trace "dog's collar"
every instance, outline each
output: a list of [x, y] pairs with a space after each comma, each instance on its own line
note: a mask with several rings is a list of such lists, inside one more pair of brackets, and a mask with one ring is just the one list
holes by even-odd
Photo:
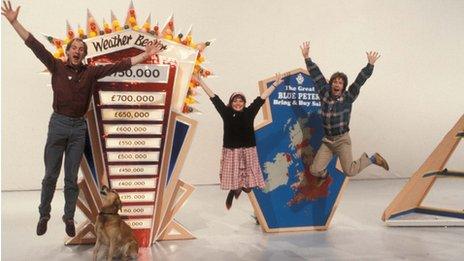
[[118, 213], [111, 213], [99, 212], [99, 215], [118, 215]]

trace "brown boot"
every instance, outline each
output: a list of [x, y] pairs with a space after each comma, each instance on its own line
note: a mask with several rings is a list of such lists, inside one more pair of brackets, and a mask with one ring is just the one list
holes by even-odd
[[74, 237], [75, 235], [75, 230], [74, 219], [66, 219], [64, 216], [62, 219], [65, 224], [65, 230], [68, 236], [70, 237]]
[[380, 154], [376, 152], [371, 158], [372, 160], [373, 158], [372, 163], [381, 167], [388, 171], [389, 169], [388, 163], [387, 162]]
[[238, 199], [240, 195], [242, 190], [240, 189], [236, 189], [238, 190], [234, 190], [234, 195], [235, 199]]
[[47, 229], [47, 224], [50, 218], [51, 217], [41, 217], [38, 222], [36, 232], [38, 236], [40, 236], [46, 233]]
[[457, 133], [456, 136], [458, 138], [464, 138], [464, 131], [461, 131]]
[[249, 193], [252, 191], [252, 188], [247, 188], [243, 187], [242, 190], [246, 193], [248, 194]]
[[226, 199], [226, 208], [229, 210], [231, 208], [235, 193], [235, 191], [234, 190], [230, 190]]

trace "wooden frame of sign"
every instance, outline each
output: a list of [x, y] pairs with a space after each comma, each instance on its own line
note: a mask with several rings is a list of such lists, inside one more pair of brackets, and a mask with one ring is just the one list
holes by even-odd
[[[151, 57], [145, 63], [134, 66], [128, 71], [110, 75], [98, 81], [91, 106], [86, 116], [90, 140], [81, 165], [84, 178], [79, 181], [80, 193], [77, 206], [83, 213], [86, 220], [77, 226], [77, 236], [65, 240], [65, 244], [87, 244], [95, 242], [94, 225], [96, 217], [101, 209], [102, 204], [99, 193], [100, 186], [105, 185], [118, 190], [124, 205], [120, 213], [132, 229], [141, 246], [153, 245], [154, 240], [169, 239], [189, 239], [195, 237], [173, 219], [193, 191], [194, 187], [179, 180], [179, 173], [189, 149], [197, 123], [185, 115], [176, 112], [182, 107], [184, 95], [187, 91], [198, 50], [170, 42], [164, 42], [169, 48], [158, 58]], [[152, 40], [157, 38], [149, 34], [129, 29], [86, 40], [89, 47], [88, 62], [97, 64], [120, 60], [126, 56], [131, 57], [144, 50], [137, 39]], [[170, 161], [171, 146], [174, 144], [173, 133], [165, 133], [169, 127], [171, 132], [180, 121], [185, 128], [179, 138], [181, 148], [172, 164]], [[127, 44], [104, 50], [100, 48], [99, 41], [117, 35], [128, 40]], [[170, 164], [174, 166], [171, 183], [166, 183], [168, 169]], [[165, 185], [168, 195], [164, 195]], [[150, 127], [141, 129], [141, 125]]]
[[[458, 134], [464, 132], [464, 116], [463, 114], [454, 126], [445, 136], [434, 150], [419, 168], [411, 177], [409, 181], [397, 195], [385, 210], [381, 219], [388, 225], [395, 226], [446, 226], [458, 223], [454, 221], [447, 222], [443, 222], [435, 219], [427, 221], [421, 220], [410, 220], [406, 219], [400, 220], [394, 220], [394, 218], [412, 213], [416, 213], [447, 217], [459, 218], [464, 220], [464, 211], [423, 206], [422, 203], [426, 196], [433, 186], [437, 177], [434, 175], [423, 177], [426, 173], [441, 171], [445, 166], [447, 162], [455, 150], [461, 138]], [[462, 227], [464, 222], [459, 223]]]
[[[263, 213], [259, 205], [255, 195], [253, 191], [247, 194], [252, 205], [257, 219], [263, 231], [270, 233], [294, 232], [315, 231], [324, 231], [328, 229], [334, 214], [336, 210], [346, 187], [349, 181], [349, 177], [346, 177], [342, 185], [340, 190], [326, 223], [322, 226], [306, 226], [302, 227], [280, 228], [269, 228]], [[270, 104], [268, 98], [262, 108], [263, 117], [263, 121], [255, 125], [255, 131], [265, 127], [273, 122]], [[267, 88], [267, 84], [276, 80], [275, 76], [259, 81], [259, 90], [262, 94]], [[299, 68], [286, 72], [286, 74], [293, 75], [299, 73], [309, 74], [306, 69]], [[341, 167], [339, 161], [337, 160], [336, 168], [341, 171]]]
[[[195, 189], [192, 185], [186, 183], [179, 179], [180, 173], [188, 153], [197, 125], [196, 121], [182, 114], [172, 111], [170, 117], [166, 142], [166, 146], [165, 163], [171, 157], [175, 123], [180, 122], [189, 127], [179, 152], [169, 183], [165, 188], [163, 195], [163, 199], [160, 206], [162, 215], [160, 217], [162, 221], [160, 227], [154, 228], [158, 231], [152, 239], [151, 243], [157, 240], [182, 240], [195, 239], [192, 233], [173, 218], [186, 202]], [[65, 245], [86, 244], [91, 244], [95, 243], [95, 231], [94, 223], [102, 205], [97, 185], [93, 179], [89, 165], [84, 156], [81, 163], [81, 168], [84, 177], [79, 182], [80, 194], [77, 202], [77, 206], [82, 212], [87, 219], [76, 227], [76, 236], [72, 238], [66, 238]], [[98, 140], [91, 139], [96, 169], [99, 163], [103, 166], [98, 144]], [[96, 131], [96, 126], [92, 109], [87, 114], [89, 132]], [[107, 180], [103, 175], [99, 175], [100, 184]], [[164, 164], [165, 172], [168, 164]], [[99, 159], [102, 162], [98, 163]]]
[[[178, 112], [172, 111], [170, 117], [167, 133], [165, 151], [163, 162], [167, 162], [171, 158], [176, 124], [179, 122], [189, 127], [186, 135], [170, 177], [167, 183], [167, 176], [162, 179], [167, 184], [164, 188], [162, 202], [160, 206], [160, 226], [152, 229], [157, 233], [153, 233], [153, 237], [152, 241], [160, 240], [183, 239], [190, 239], [195, 238], [191, 233], [180, 224], [174, 221], [174, 217], [195, 189], [193, 186], [186, 183], [179, 179], [180, 173], [184, 163], [196, 129], [197, 123], [196, 121]], [[169, 164], [164, 164], [163, 167], [162, 173], [168, 173]], [[175, 236], [171, 236], [174, 232]]]

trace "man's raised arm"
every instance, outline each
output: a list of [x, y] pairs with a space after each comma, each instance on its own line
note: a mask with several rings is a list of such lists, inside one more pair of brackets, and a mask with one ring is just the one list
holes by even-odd
[[18, 6], [14, 11], [10, 2], [3, 1], [3, 6], [1, 7], [2, 11], [2, 15], [5, 16], [15, 30], [18, 34], [24, 41], [26, 45], [30, 48], [39, 59], [48, 69], [52, 74], [54, 71], [56, 60], [50, 52], [38, 41], [33, 36], [29, 31], [27, 31], [17, 19], [19, 14], [20, 6]]
[[4, 1], [3, 1], [3, 5], [1, 8], [3, 17], [4, 15], [10, 23], [18, 34], [24, 41], [29, 37], [30, 33], [23, 27], [21, 23], [17, 20], [20, 8], [20, 6], [17, 7], [14, 11], [9, 0], [8, 2]]
[[374, 68], [374, 64], [380, 57], [381, 56], [377, 52], [369, 51], [371, 52], [366, 52], [368, 63], [361, 71], [357, 76], [354, 82], [349, 86], [348, 91], [353, 101], [356, 99], [359, 94], [360, 90], [361, 87], [372, 74]]
[[311, 78], [315, 83], [315, 85], [317, 93], [319, 93], [327, 84], [327, 82], [325, 78], [319, 68], [311, 59], [309, 55], [310, 48], [310, 44], [309, 41], [303, 43], [300, 47], [303, 57], [304, 57], [306, 66]]
[[144, 61], [150, 57], [159, 53], [166, 48], [159, 40], [156, 40], [152, 43], [148, 44], [145, 48], [145, 52], [141, 53], [130, 58], [123, 59], [119, 62], [113, 64], [99, 65], [94, 67], [95, 73], [95, 78], [99, 79], [114, 73], [127, 70], [132, 66], [140, 63]]
[[135, 65], [140, 63], [144, 61], [149, 57], [157, 54], [166, 48], [159, 40], [155, 40], [154, 42], [147, 45], [146, 44], [145, 50], [146, 48], [145, 52], [142, 53], [131, 58], [131, 65]]

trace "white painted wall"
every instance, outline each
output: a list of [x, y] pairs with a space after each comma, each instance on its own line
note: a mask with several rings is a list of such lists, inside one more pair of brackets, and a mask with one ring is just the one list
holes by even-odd
[[[249, 98], [258, 95], [257, 81], [271, 76], [275, 71], [284, 71], [304, 66], [298, 45], [305, 40], [311, 40], [313, 57], [327, 77], [333, 72], [339, 70], [346, 72], [351, 81], [366, 63], [365, 50], [378, 50], [382, 55], [371, 78], [363, 88], [353, 110], [351, 128], [354, 156], [379, 150], [389, 161], [392, 170], [388, 173], [373, 167], [366, 170], [359, 178], [410, 177], [464, 112], [464, 53], [461, 49], [464, 45], [464, 2], [451, 0], [439, 1], [369, 1], [365, 0], [341, 1], [266, 1], [262, 0], [222, 1], [207, 0], [195, 1], [139, 1], [134, 1], [140, 24], [151, 11], [153, 19], [163, 23], [173, 11], [176, 29], [186, 30], [190, 24], [194, 24], [194, 40], [217, 39], [214, 46], [207, 48], [208, 65], [219, 76], [207, 82], [222, 97], [226, 98], [234, 90], [242, 90]], [[38, 189], [43, 175], [43, 152], [52, 100], [49, 75], [39, 74], [44, 67], [23, 44], [6, 20], [2, 17], [2, 89], [2, 190]], [[12, 3], [22, 5], [20, 20], [35, 36], [44, 33], [64, 38], [66, 18], [76, 30], [77, 23], [85, 24], [87, 6], [98, 21], [110, 19], [110, 10], [114, 11], [120, 20], [124, 20], [129, 0], [93, 1], [23, 0]], [[185, 180], [194, 184], [217, 183], [222, 135], [222, 121], [203, 94], [197, 107], [205, 113], [192, 116], [199, 121], [199, 127], [182, 175]], [[462, 143], [448, 163], [450, 168], [464, 170]]]

